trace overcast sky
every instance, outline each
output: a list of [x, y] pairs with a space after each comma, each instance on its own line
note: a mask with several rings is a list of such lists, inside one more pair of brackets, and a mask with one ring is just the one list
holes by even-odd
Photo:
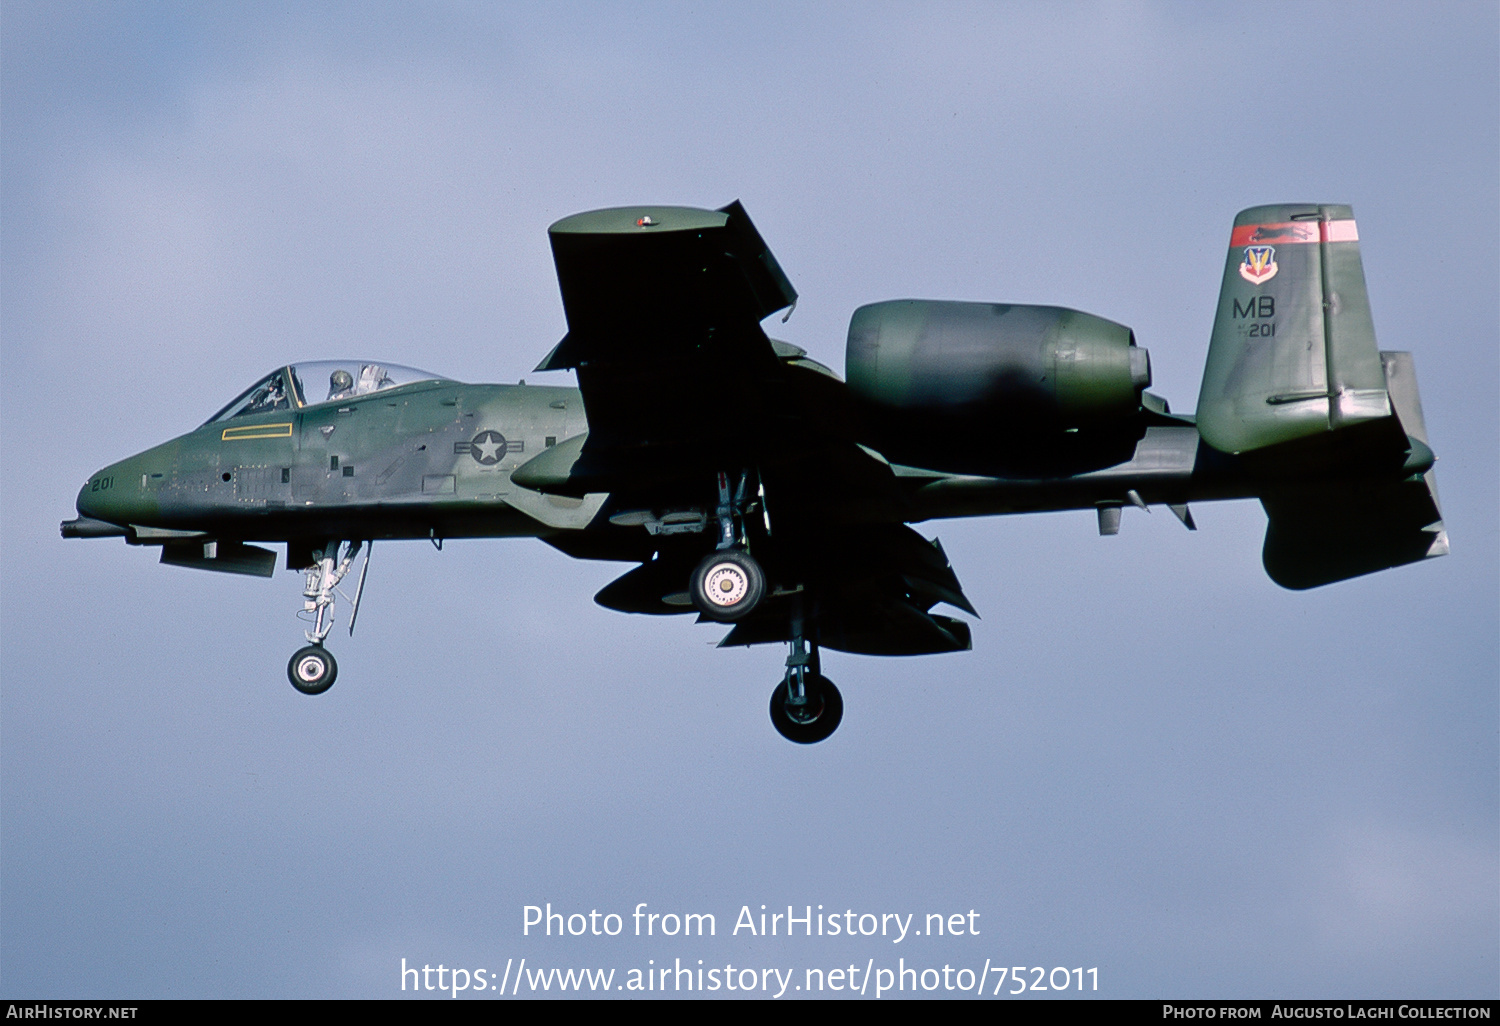
[[[644, 968], [669, 963], [791, 968], [1012, 965], [1097, 968], [1101, 997], [1495, 997], [1500, 987], [1499, 531], [1500, 31], [1495, 4], [475, 5], [6, 3], [0, 9], [0, 438], [6, 471], [0, 490], [0, 989], [6, 997], [401, 996], [400, 965]], [[1194, 407], [1232, 217], [1252, 204], [1311, 201], [1354, 205], [1380, 345], [1414, 352], [1453, 555], [1301, 594], [1278, 589], [1259, 565], [1265, 517], [1256, 502], [1201, 505], [1193, 535], [1164, 510], [1126, 512], [1119, 537], [1098, 538], [1091, 513], [932, 523], [978, 611], [972, 653], [887, 660], [828, 653], [824, 668], [846, 697], [844, 724], [828, 743], [804, 748], [781, 740], [765, 713], [785, 655], [778, 646], [715, 652], [721, 629], [601, 610], [590, 597], [625, 566], [577, 562], [527, 540], [377, 545], [356, 636], [331, 635], [341, 676], [320, 699], [294, 693], [283, 667], [301, 640], [299, 577], [239, 578], [157, 565], [155, 551], [57, 537], [89, 472], [192, 428], [270, 368], [294, 360], [371, 356], [469, 381], [570, 381], [530, 370], [565, 331], [545, 228], [573, 211], [638, 202], [716, 206], [741, 198], [802, 296], [781, 335], [839, 369], [849, 313], [877, 299], [921, 297], [1070, 305], [1132, 326], [1175, 410]], [[978, 912], [979, 937], [762, 938], [730, 933], [742, 905], [880, 914]], [[621, 937], [523, 938], [522, 907], [627, 914]], [[717, 916], [714, 939], [629, 937], [636, 904]]]

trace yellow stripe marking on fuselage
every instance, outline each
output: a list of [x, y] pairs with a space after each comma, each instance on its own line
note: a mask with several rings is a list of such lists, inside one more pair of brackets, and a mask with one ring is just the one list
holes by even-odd
[[221, 441], [291, 437], [293, 432], [293, 425], [289, 422], [237, 427], [229, 427], [222, 430]]

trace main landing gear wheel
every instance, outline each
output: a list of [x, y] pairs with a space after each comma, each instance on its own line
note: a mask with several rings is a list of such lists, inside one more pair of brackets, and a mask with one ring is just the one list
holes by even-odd
[[708, 618], [723, 621], [737, 620], [751, 613], [760, 602], [765, 592], [765, 576], [758, 563], [745, 552], [734, 549], [724, 549], [710, 554], [701, 561], [691, 577], [689, 592], [694, 606]]
[[843, 707], [841, 694], [831, 681], [820, 675], [807, 675], [805, 679], [806, 702], [799, 706], [789, 703], [789, 684], [785, 679], [773, 692], [770, 703], [770, 715], [774, 726], [781, 735], [790, 741], [801, 744], [812, 744], [824, 740], [834, 732], [841, 722]]
[[316, 695], [326, 691], [334, 684], [337, 674], [337, 665], [332, 655], [320, 645], [309, 645], [297, 651], [290, 659], [287, 670], [289, 680], [294, 688], [303, 694]]

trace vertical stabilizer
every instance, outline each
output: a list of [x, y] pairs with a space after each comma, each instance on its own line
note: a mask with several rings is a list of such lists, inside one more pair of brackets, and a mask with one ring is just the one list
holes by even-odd
[[1235, 219], [1197, 412], [1199, 433], [1214, 448], [1231, 454], [1250, 451], [1389, 416], [1392, 409], [1373, 327], [1355, 223], [1350, 206], [1294, 204], [1257, 207], [1242, 211]]

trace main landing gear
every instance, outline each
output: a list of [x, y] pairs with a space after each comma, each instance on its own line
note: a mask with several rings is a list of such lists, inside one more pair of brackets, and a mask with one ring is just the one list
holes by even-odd
[[312, 629], [304, 632], [309, 644], [292, 655], [287, 668], [288, 679], [296, 690], [306, 695], [316, 695], [327, 691], [335, 682], [338, 670], [336, 660], [324, 647], [324, 642], [334, 623], [335, 594], [342, 594], [338, 587], [363, 547], [365, 557], [352, 603], [349, 631], [352, 635], [367, 572], [372, 543], [356, 541], [346, 543], [334, 540], [312, 550], [313, 563], [305, 571], [304, 604], [299, 617], [312, 623]]
[[756, 608], [765, 592], [765, 576], [759, 565], [748, 553], [735, 549], [725, 549], [710, 554], [701, 561], [690, 579], [689, 595], [695, 607], [711, 620], [734, 621], [747, 615]]
[[841, 722], [843, 707], [841, 694], [831, 681], [821, 675], [816, 644], [809, 644], [802, 636], [793, 639], [785, 677], [772, 694], [770, 702], [770, 717], [777, 731], [788, 740], [801, 744], [812, 744], [824, 740], [835, 731]]
[[[691, 575], [688, 592], [692, 603], [706, 619], [727, 622], [741, 620], [755, 611], [766, 594], [766, 577], [758, 562], [749, 554], [745, 521], [750, 477], [749, 471], [743, 472], [732, 495], [729, 476], [722, 471], [717, 474], [718, 498], [714, 519], [718, 536], [716, 549], [701, 560]], [[839, 691], [821, 672], [816, 643], [806, 638], [801, 595], [794, 597], [791, 649], [784, 678], [770, 698], [770, 717], [780, 735], [798, 744], [811, 744], [824, 740], [836, 730], [842, 718], [843, 704]], [[761, 491], [761, 510], [769, 536], [770, 524]]]
[[745, 549], [746, 539], [742, 519], [749, 475], [742, 473], [736, 493], [731, 500], [728, 474], [720, 472], [718, 476], [718, 502], [715, 516], [719, 537], [716, 549], [700, 562], [690, 578], [689, 595], [694, 606], [708, 619], [730, 622], [743, 618], [755, 610], [765, 595], [766, 579], [760, 565]]

